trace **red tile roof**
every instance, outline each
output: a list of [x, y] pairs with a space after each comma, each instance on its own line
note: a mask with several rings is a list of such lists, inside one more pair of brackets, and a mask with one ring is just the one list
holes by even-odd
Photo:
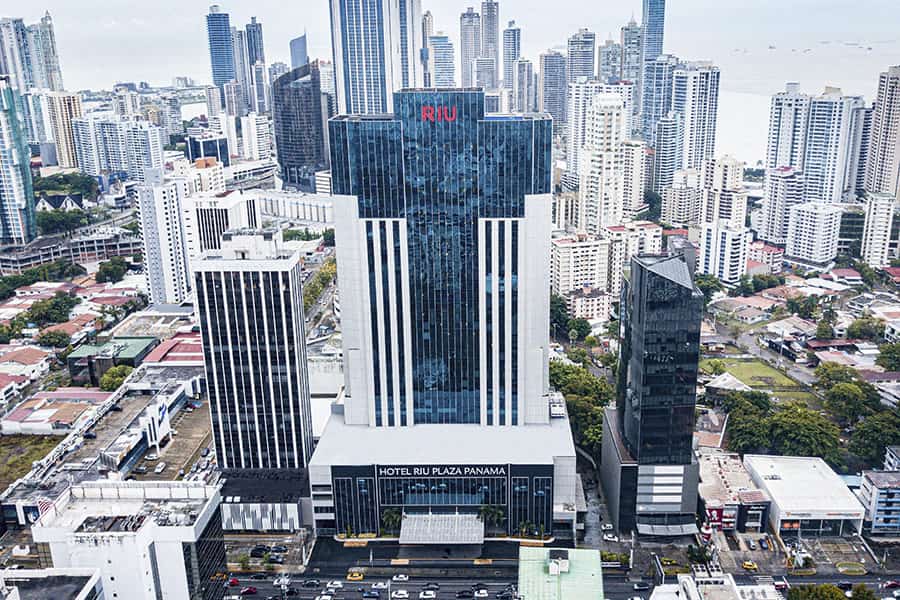
[[50, 354], [34, 347], [22, 347], [10, 351], [0, 355], [0, 363], [15, 362], [24, 365], [35, 365], [45, 360]]

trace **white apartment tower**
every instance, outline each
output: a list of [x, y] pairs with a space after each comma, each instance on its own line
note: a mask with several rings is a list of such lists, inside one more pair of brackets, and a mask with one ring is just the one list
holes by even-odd
[[819, 267], [829, 264], [837, 255], [839, 233], [842, 210], [839, 205], [816, 202], [808, 202], [792, 206], [789, 211], [789, 218], [785, 257], [786, 261], [814, 267]]
[[699, 219], [701, 203], [701, 199], [705, 190], [701, 187], [701, 176], [699, 171], [695, 169], [675, 171], [672, 184], [662, 189], [660, 193], [662, 198], [661, 213], [662, 222], [675, 227], [685, 227], [699, 224]]
[[881, 73], [879, 79], [877, 97], [871, 123], [871, 134], [865, 182], [865, 189], [869, 192], [885, 192], [900, 198], [900, 65], [896, 65]]
[[138, 208], [140, 228], [143, 241], [143, 251], [145, 270], [151, 302], [155, 304], [178, 304], [185, 300], [191, 290], [191, 277], [182, 217], [184, 204], [189, 192], [187, 179], [179, 178], [163, 180], [160, 172], [152, 174], [138, 189]]
[[623, 55], [622, 45], [611, 39], [607, 39], [603, 44], [598, 47], [598, 65], [597, 78], [606, 83], [617, 81], [621, 78]]
[[507, 28], [503, 32], [503, 87], [509, 89], [514, 88], [514, 82], [516, 66], [516, 62], [521, 58], [521, 29], [515, 23], [515, 21], [510, 21]]
[[700, 255], [698, 265], [698, 272], [713, 275], [727, 285], [737, 284], [746, 272], [749, 245], [752, 241], [752, 233], [747, 227], [734, 227], [724, 222], [703, 223], [701, 230], [699, 243], [700, 247]]
[[460, 15], [460, 55], [461, 81], [462, 87], [472, 87], [475, 83], [475, 60], [481, 56], [481, 18], [479, 13], [475, 11], [473, 7], [468, 7], [466, 11]]
[[579, 193], [581, 214], [579, 221], [582, 228], [589, 233], [599, 234], [603, 228], [621, 223], [624, 215], [623, 180], [624, 176], [622, 143], [624, 142], [626, 110], [620, 96], [609, 94], [598, 94], [593, 100], [589, 109], [581, 160]]
[[82, 116], [82, 105], [80, 95], [66, 92], [52, 92], [47, 94], [47, 101], [48, 115], [54, 141], [56, 145], [56, 149], [58, 166], [65, 168], [74, 168], [78, 166], [72, 125], [73, 119]]
[[673, 183], [675, 171], [682, 170], [683, 142], [684, 132], [682, 116], [678, 113], [671, 112], [656, 122], [654, 127], [655, 135], [650, 173], [649, 188], [658, 193]]
[[763, 206], [763, 224], [759, 233], [761, 238], [774, 244], [783, 245], [787, 243], [790, 210], [793, 206], [804, 203], [804, 182], [802, 172], [792, 167], [779, 167], [767, 170]]
[[587, 29], [583, 28], [568, 38], [567, 49], [567, 79], [570, 84], [578, 81], [582, 78], [592, 79], [595, 75], [596, 47], [596, 35]]
[[513, 76], [511, 89], [513, 97], [513, 112], [518, 112], [522, 113], [535, 111], [536, 105], [537, 94], [536, 85], [537, 80], [534, 71], [532, 61], [521, 58], [516, 60], [513, 66]]
[[645, 204], [644, 198], [646, 189], [647, 154], [646, 143], [642, 140], [628, 139], [621, 143], [622, 150], [623, 187], [622, 191], [623, 203], [623, 218], [628, 219], [634, 219], [639, 211]]
[[609, 289], [610, 247], [618, 242], [601, 237], [580, 233], [555, 236], [551, 242], [550, 279], [551, 292], [562, 297], [587, 285], [604, 290]]
[[240, 118], [241, 126], [242, 156], [248, 160], [260, 160], [270, 158], [272, 154], [272, 139], [269, 118], [262, 114], [251, 113], [246, 116]]
[[892, 227], [898, 203], [896, 196], [890, 193], [877, 192], [868, 194], [866, 201], [866, 209], [864, 230], [861, 249], [861, 258], [871, 267], [877, 269], [890, 265], [889, 245], [891, 241]]
[[567, 171], [563, 180], [564, 187], [572, 190], [578, 186], [580, 177], [582, 148], [585, 144], [589, 110], [595, 96], [601, 92], [604, 85], [592, 78], [583, 77], [568, 84], [566, 118], [567, 124], [566, 151]]
[[688, 62], [679, 64], [672, 74], [672, 103], [671, 110], [681, 114], [683, 119], [683, 135], [682, 168], [700, 168], [705, 160], [713, 158], [715, 151], [719, 85], [719, 68], [708, 62]]

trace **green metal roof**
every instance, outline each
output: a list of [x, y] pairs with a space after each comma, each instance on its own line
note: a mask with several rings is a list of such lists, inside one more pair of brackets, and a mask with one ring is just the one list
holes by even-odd
[[[601, 559], [599, 550], [579, 549], [559, 549], [521, 546], [519, 556], [519, 569], [518, 590], [523, 600], [603, 600], [603, 591]], [[565, 552], [568, 556], [568, 571], [555, 575], [550, 575], [550, 558], [551, 552], [555, 554]]]
[[117, 337], [103, 345], [83, 344], [74, 350], [69, 356], [69, 358], [85, 358], [99, 355], [109, 351], [110, 356], [124, 360], [133, 359], [137, 358], [140, 354], [156, 343], [157, 339], [153, 337]]

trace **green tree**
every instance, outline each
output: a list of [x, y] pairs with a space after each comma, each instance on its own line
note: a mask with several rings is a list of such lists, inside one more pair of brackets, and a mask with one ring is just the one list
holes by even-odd
[[37, 301], [31, 306], [25, 315], [26, 321], [33, 323], [40, 327], [55, 323], [62, 323], [68, 321], [72, 309], [80, 302], [80, 298], [70, 296], [62, 292], [58, 292], [53, 298]]
[[661, 210], [662, 198], [658, 193], [647, 190], [644, 195], [644, 201], [649, 206], [644, 216], [646, 220], [657, 222], [659, 221], [661, 214]]
[[250, 556], [244, 552], [243, 554], [239, 555], [238, 559], [238, 563], [242, 571], [247, 571], [250, 567]]
[[99, 185], [96, 179], [88, 175], [80, 173], [63, 173], [51, 175], [46, 177], [35, 177], [33, 180], [33, 190], [37, 196], [42, 192], [51, 192], [57, 194], [81, 194], [85, 200], [94, 202], [99, 194]]
[[738, 284], [734, 291], [735, 291], [735, 295], [746, 296], [744, 297], [753, 295], [756, 291], [753, 284], [751, 280], [747, 275], [743, 275], [740, 279]]
[[825, 406], [842, 425], [851, 425], [857, 422], [859, 418], [871, 412], [873, 408], [868, 404], [865, 395], [855, 383], [838, 383], [825, 393]]
[[720, 360], [716, 359], [712, 359], [707, 364], [707, 368], [711, 374], [717, 376], [722, 374], [726, 372], [726, 368], [724, 363]]
[[71, 338], [67, 333], [59, 331], [47, 331], [39, 335], [36, 339], [39, 345], [56, 348], [67, 348], [71, 342]]
[[855, 370], [850, 367], [836, 363], [827, 362], [823, 362], [815, 369], [814, 373], [817, 379], [816, 385], [821, 389], [826, 390], [839, 383], [853, 383], [857, 381], [858, 376]]
[[817, 324], [816, 333], [815, 337], [820, 340], [830, 340], [834, 338], [834, 330], [832, 326], [828, 321], [824, 320], [820, 320]]
[[853, 321], [847, 330], [847, 337], [850, 339], [856, 339], [873, 340], [881, 338], [884, 332], [884, 322], [868, 317], [864, 317]]
[[559, 361], [549, 361], [549, 379], [552, 387], [565, 395], [587, 396], [605, 405], [611, 400], [613, 393], [612, 388], [606, 380], [596, 377], [583, 367], [565, 364]]
[[768, 416], [773, 407], [771, 399], [767, 393], [758, 391], [732, 391], [727, 394], [723, 400], [722, 404], [724, 409], [729, 413], [737, 409], [742, 409], [750, 406]]
[[402, 522], [402, 514], [400, 510], [395, 508], [388, 508], [383, 510], [381, 519], [384, 530], [388, 532], [395, 532], [400, 529]]
[[831, 584], [824, 584], [820, 585], [796, 585], [789, 588], [788, 593], [787, 600], [846, 600], [843, 591]]
[[879, 412], [862, 420], [854, 429], [851, 435], [848, 448], [851, 453], [870, 467], [880, 467], [883, 462], [886, 447], [900, 444], [900, 415], [895, 408]]
[[568, 333], [567, 326], [569, 318], [568, 312], [565, 300], [560, 296], [555, 294], [551, 294], [550, 301], [550, 330], [553, 335], [557, 337], [562, 337]]
[[587, 367], [590, 363], [590, 359], [588, 351], [583, 348], [577, 348], [573, 347], [568, 350], [566, 354], [567, 358], [572, 361], [585, 367]]
[[95, 280], [99, 283], [109, 282], [114, 283], [122, 281], [128, 269], [128, 264], [123, 257], [115, 257], [107, 261], [101, 263]]
[[132, 367], [125, 365], [119, 365], [110, 368], [103, 374], [100, 380], [100, 388], [105, 391], [113, 391], [117, 390], [128, 376], [133, 371]]
[[837, 426], [817, 412], [799, 403], [789, 403], [779, 407], [769, 418], [770, 436], [771, 441], [770, 450], [773, 454], [792, 456], [818, 456], [832, 464], [839, 463], [839, 432]]
[[318, 272], [303, 286], [303, 296], [304, 310], [308, 312], [316, 303], [319, 299], [327, 286], [333, 282], [336, 276], [336, 263], [333, 257], [326, 260]]
[[877, 277], [876, 272], [866, 263], [860, 260], [857, 260], [855, 266], [856, 270], [858, 271], [863, 281], [868, 287], [872, 287], [875, 285]]
[[705, 302], [708, 303], [717, 292], [724, 290], [724, 286], [718, 278], [713, 275], [705, 274], [699, 274], [695, 276], [694, 281], [700, 291], [704, 294]]
[[323, 231], [322, 235], [324, 246], [329, 247], [335, 247], [335, 232], [333, 228], [328, 228]]
[[852, 598], [855, 600], [879, 600], [879, 598], [867, 585], [863, 584], [855, 584], [852, 589]]
[[580, 318], [573, 318], [568, 321], [567, 327], [570, 332], [574, 331], [576, 336], [575, 340], [584, 340], [591, 332], [591, 325], [586, 319]]
[[36, 213], [36, 220], [39, 231], [42, 235], [47, 235], [59, 233], [69, 233], [78, 228], [89, 224], [90, 220], [87, 213], [79, 209], [66, 211], [64, 210], [40, 211]]
[[900, 370], [900, 343], [888, 343], [880, 346], [879, 349], [880, 353], [875, 363], [889, 371], [896, 371]]

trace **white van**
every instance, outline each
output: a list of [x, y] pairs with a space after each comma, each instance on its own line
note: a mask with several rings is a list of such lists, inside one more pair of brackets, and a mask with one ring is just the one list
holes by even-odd
[[160, 462], [153, 471], [157, 474], [161, 474], [165, 469], [167, 465], [165, 462]]

